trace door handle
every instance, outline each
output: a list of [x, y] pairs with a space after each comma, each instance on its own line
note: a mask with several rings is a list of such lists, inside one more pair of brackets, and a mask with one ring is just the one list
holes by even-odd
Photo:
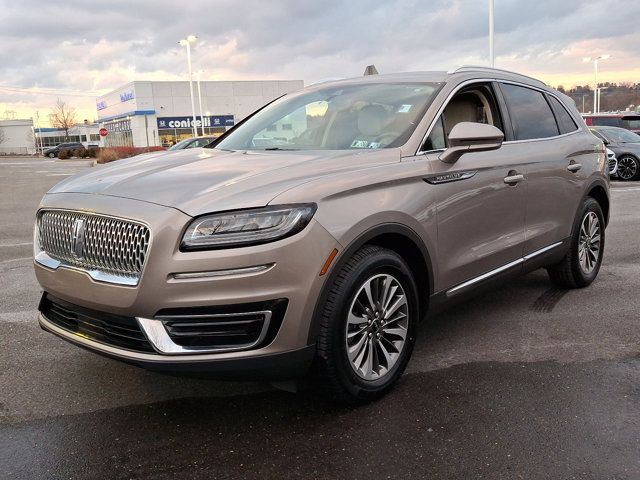
[[510, 185], [514, 185], [524, 180], [524, 175], [520, 174], [513, 174], [504, 178], [504, 183]]
[[579, 171], [582, 167], [582, 165], [578, 163], [572, 163], [567, 166], [567, 170], [571, 172], [575, 172]]

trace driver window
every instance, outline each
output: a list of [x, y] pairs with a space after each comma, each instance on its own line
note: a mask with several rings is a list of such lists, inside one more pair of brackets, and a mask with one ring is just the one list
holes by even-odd
[[469, 122], [489, 124], [502, 130], [502, 124], [495, 99], [490, 88], [483, 85], [463, 90], [455, 95], [447, 105], [434, 126], [422, 149], [424, 151], [436, 150], [446, 148], [447, 139], [454, 126], [462, 122]]

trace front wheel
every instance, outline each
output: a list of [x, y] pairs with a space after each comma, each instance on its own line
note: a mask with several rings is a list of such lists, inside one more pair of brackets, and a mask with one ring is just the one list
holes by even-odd
[[405, 261], [393, 251], [375, 246], [365, 246], [353, 255], [339, 273], [329, 292], [320, 321], [315, 370], [319, 378], [337, 400], [349, 402], [366, 402], [383, 395], [396, 383], [406, 367], [414, 345], [418, 315], [417, 289], [410, 270]]
[[622, 180], [627, 181], [635, 180], [639, 177], [640, 173], [640, 163], [636, 157], [629, 155], [622, 155], [618, 160], [618, 164], [617, 177]]
[[602, 262], [605, 242], [605, 222], [601, 207], [595, 199], [589, 197], [583, 203], [573, 228], [570, 249], [561, 262], [547, 269], [551, 281], [562, 288], [582, 288], [591, 284], [597, 276]]

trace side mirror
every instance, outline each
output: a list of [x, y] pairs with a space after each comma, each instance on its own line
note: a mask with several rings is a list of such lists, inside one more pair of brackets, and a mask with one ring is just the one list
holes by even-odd
[[445, 150], [440, 156], [440, 160], [446, 163], [455, 163], [464, 153], [495, 150], [501, 148], [504, 138], [504, 133], [492, 125], [470, 122], [460, 122], [453, 127], [448, 137], [450, 147]]

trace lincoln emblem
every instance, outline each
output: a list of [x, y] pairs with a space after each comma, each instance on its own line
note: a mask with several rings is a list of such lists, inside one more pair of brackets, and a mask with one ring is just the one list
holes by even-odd
[[82, 260], [83, 258], [84, 241], [85, 231], [84, 232], [85, 219], [76, 219], [74, 225], [73, 229], [72, 246], [72, 254], [74, 258], [78, 260]]

